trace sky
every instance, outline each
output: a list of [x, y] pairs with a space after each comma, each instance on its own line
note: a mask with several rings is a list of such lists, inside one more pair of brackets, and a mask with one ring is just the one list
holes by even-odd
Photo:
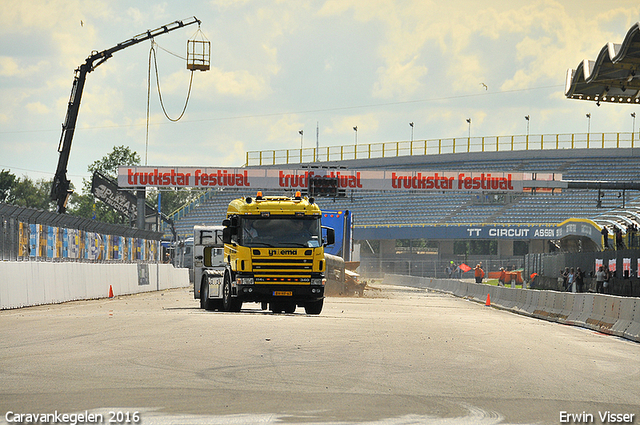
[[[153, 67], [150, 92], [148, 86], [151, 40], [117, 52], [87, 76], [68, 166], [68, 176], [78, 189], [90, 176], [86, 166], [110, 153], [114, 146], [124, 145], [139, 153], [143, 163], [152, 166], [241, 167], [247, 151], [305, 148], [348, 145], [363, 144], [411, 140], [413, 122], [413, 140], [477, 136], [524, 135], [527, 130], [525, 116], [529, 115], [530, 134], [586, 133], [588, 112], [591, 133], [632, 131], [632, 112], [640, 113], [638, 105], [601, 104], [564, 97], [566, 73], [585, 59], [594, 59], [607, 42], [621, 43], [630, 27], [640, 20], [640, 4], [635, 0], [532, 0], [298, 0], [294, 1], [196, 0], [185, 2], [154, 2], [131, 0], [3, 0], [0, 32], [0, 168], [34, 179], [52, 179], [58, 163], [58, 145], [76, 68], [94, 51], [103, 51], [150, 29], [195, 16], [203, 23], [179, 29], [155, 38], [160, 91], [169, 117], [179, 117], [187, 98], [191, 73], [185, 66], [187, 39], [210, 40], [211, 69], [205, 72], [195, 71], [186, 112], [178, 122], [169, 121], [162, 112]], [[147, 134], [147, 100], [150, 114]]]

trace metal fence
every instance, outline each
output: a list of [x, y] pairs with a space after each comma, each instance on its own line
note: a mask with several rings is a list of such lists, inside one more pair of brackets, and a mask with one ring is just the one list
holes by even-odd
[[98, 262], [154, 262], [159, 260], [160, 241], [162, 233], [119, 225], [98, 222], [93, 220], [29, 208], [24, 208], [0, 203], [0, 260], [15, 261], [75, 261]]
[[[453, 277], [449, 275], [447, 268], [450, 264], [450, 260], [429, 260], [390, 258], [382, 259], [378, 258], [362, 257], [360, 263], [359, 273], [366, 278], [381, 278], [386, 274], [396, 274], [423, 277], [438, 278], [446, 278]], [[486, 273], [499, 271], [502, 266], [508, 270], [514, 270], [522, 268], [525, 260], [521, 258], [498, 259], [494, 256], [488, 257], [477, 257], [469, 258], [465, 261], [456, 261], [456, 264], [465, 263], [473, 269], [476, 264], [482, 264], [482, 268]], [[454, 277], [474, 278], [473, 271], [458, 274]]]
[[563, 270], [567, 267], [576, 269], [579, 267], [585, 274], [585, 281], [588, 291], [595, 291], [595, 275], [598, 264], [609, 268], [612, 277], [607, 293], [617, 295], [630, 296], [640, 296], [640, 249], [621, 249], [592, 252], [568, 253], [536, 254], [526, 254], [524, 272], [528, 276], [536, 272], [539, 276], [539, 289], [548, 289], [565, 290], [558, 282], [558, 278]]
[[576, 149], [634, 148], [638, 143], [640, 135], [636, 133], [618, 133], [589, 133], [534, 135], [489, 136], [435, 139], [332, 146], [318, 148], [288, 149], [256, 151], [246, 151], [246, 166], [253, 166], [364, 159], [422, 155], [433, 155], [457, 153], [541, 150]]

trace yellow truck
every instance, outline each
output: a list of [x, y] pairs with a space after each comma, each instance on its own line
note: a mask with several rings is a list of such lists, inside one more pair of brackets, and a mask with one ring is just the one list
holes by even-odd
[[321, 222], [321, 211], [312, 198], [302, 197], [298, 191], [293, 197], [264, 196], [258, 191], [257, 196], [235, 199], [229, 204], [223, 230], [225, 270], [221, 294], [221, 309], [225, 311], [240, 311], [244, 302], [260, 302], [263, 310], [269, 309], [275, 313], [293, 313], [298, 306], [304, 307], [306, 314], [320, 314], [323, 306], [325, 283], [325, 269], [324, 246], [334, 244], [335, 234], [332, 228], [326, 228], [326, 236], [324, 240]]

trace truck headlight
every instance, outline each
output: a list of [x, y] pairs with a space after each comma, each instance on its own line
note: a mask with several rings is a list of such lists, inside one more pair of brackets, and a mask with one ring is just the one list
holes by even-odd
[[238, 277], [237, 280], [237, 284], [240, 285], [253, 285], [254, 283], [254, 279], [251, 277]]
[[313, 285], [323, 286], [325, 283], [325, 279], [321, 278], [311, 278], [310, 284]]

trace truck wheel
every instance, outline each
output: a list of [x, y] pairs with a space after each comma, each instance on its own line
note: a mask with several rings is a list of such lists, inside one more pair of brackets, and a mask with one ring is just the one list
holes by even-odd
[[307, 302], [304, 307], [305, 309], [306, 314], [313, 315], [318, 315], [321, 313], [323, 306], [323, 300], [321, 299], [322, 300], [311, 302]]
[[227, 273], [224, 278], [223, 287], [222, 310], [229, 312], [237, 312], [241, 311], [242, 301], [239, 300], [232, 297], [231, 292], [231, 283], [230, 278]]
[[222, 309], [225, 311], [230, 311], [231, 297], [231, 286], [230, 279], [228, 274], [225, 274], [222, 291], [223, 289], [222, 304]]
[[200, 303], [200, 307], [208, 311], [222, 310], [222, 300], [216, 299], [209, 299], [209, 287], [206, 280], [201, 287], [200, 296], [201, 294]]
[[273, 313], [278, 314], [283, 312], [283, 306], [281, 302], [276, 300], [275, 300], [270, 303], [270, 309]]
[[207, 310], [209, 310], [209, 305], [208, 301], [209, 289], [208, 285], [205, 279], [204, 278], [202, 284], [201, 282], [200, 293], [200, 308]]
[[286, 303], [285, 301], [283, 308], [284, 308], [284, 312], [288, 314], [293, 314], [295, 311], [297, 306], [295, 301], [287, 301]]

